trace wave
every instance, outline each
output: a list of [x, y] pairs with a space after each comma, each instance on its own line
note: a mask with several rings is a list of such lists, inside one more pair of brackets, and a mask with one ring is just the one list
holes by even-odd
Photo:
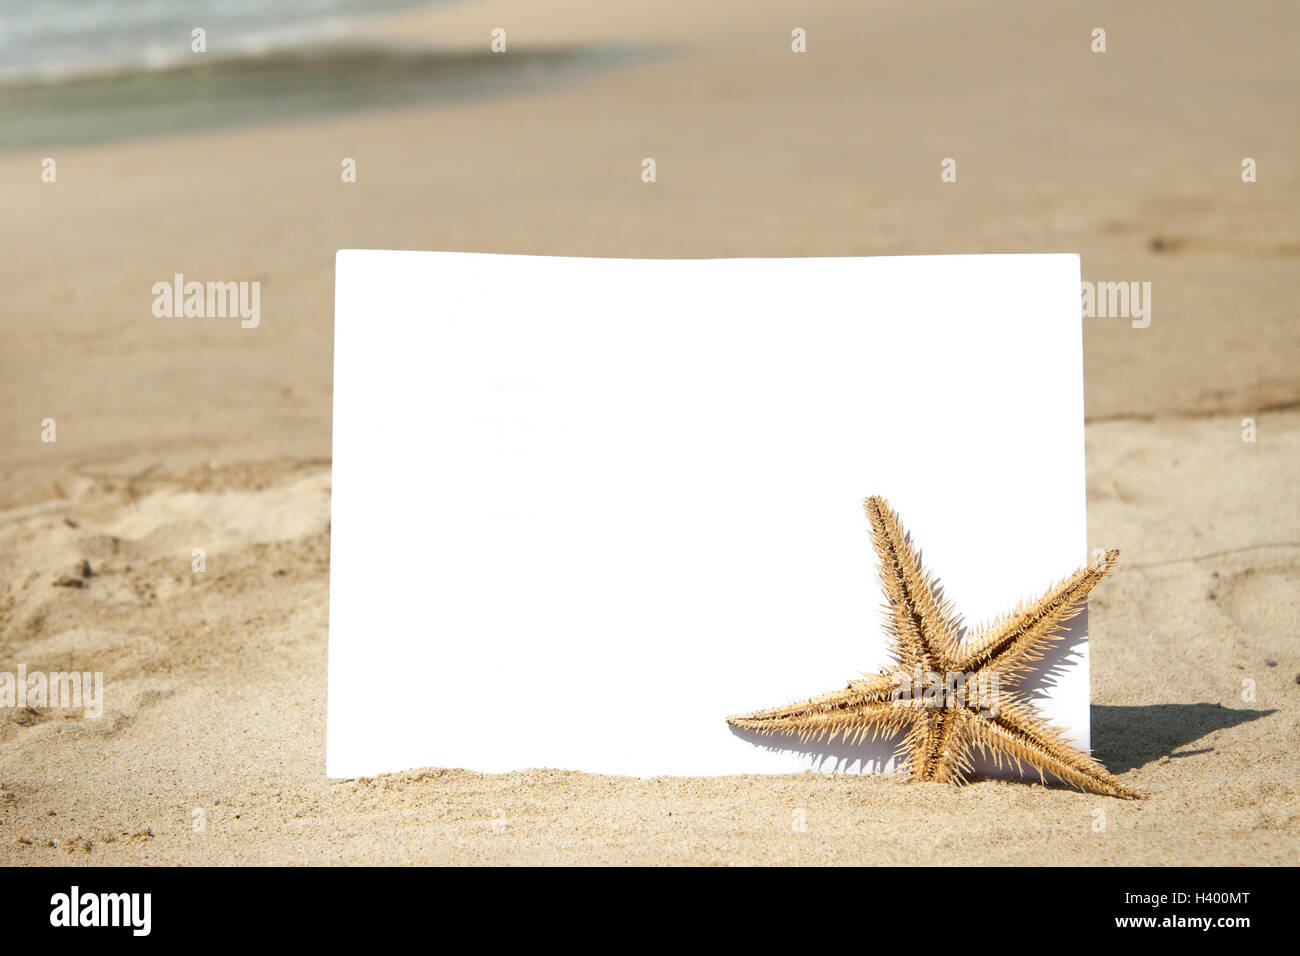
[[199, 55], [192, 48], [196, 28], [204, 30], [205, 60], [239, 59], [337, 42], [347, 37], [356, 21], [378, 14], [427, 4], [430, 0], [42, 0], [0, 0], [0, 86], [27, 85], [142, 71], [163, 71], [195, 62]]

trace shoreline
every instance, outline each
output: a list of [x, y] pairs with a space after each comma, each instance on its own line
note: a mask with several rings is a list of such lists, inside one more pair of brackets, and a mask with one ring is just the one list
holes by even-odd
[[625, 66], [664, 57], [664, 51], [633, 47], [535, 49], [500, 57], [487, 52], [436, 50], [342, 43], [319, 49], [279, 51], [273, 54], [225, 58], [155, 70], [134, 70], [0, 89], [0, 105], [7, 117], [0, 131], [0, 152], [93, 145], [193, 133], [201, 134], [271, 125], [287, 120], [295, 123], [544, 92], [592, 80]]

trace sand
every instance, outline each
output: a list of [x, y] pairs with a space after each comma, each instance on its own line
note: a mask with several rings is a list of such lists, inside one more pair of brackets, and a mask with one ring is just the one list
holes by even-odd
[[[104, 671], [107, 703], [99, 720], [65, 710], [0, 711], [0, 863], [741, 863], [1248, 864], [1300, 862], [1300, 646], [1300, 511], [1295, 492], [1300, 450], [1300, 337], [1294, 324], [1300, 233], [1295, 37], [1300, 11], [1267, 3], [1094, 4], [1086, 14], [1035, 3], [825, 2], [798, 13], [773, 0], [715, 3], [488, 0], [407, 13], [366, 27], [367, 42], [423, 47], [482, 72], [489, 29], [507, 27], [511, 52], [534, 52], [536, 64], [486, 91], [294, 119], [243, 117], [217, 128], [157, 130], [111, 142], [21, 146], [0, 154], [4, 209], [0, 315], [0, 669]], [[660, 257], [1080, 251], [1085, 279], [1152, 282], [1151, 326], [1108, 317], [1085, 320], [1090, 545], [1122, 548], [1123, 563], [1090, 604], [1096, 756], [1151, 797], [1135, 804], [1013, 781], [982, 781], [960, 790], [857, 775], [634, 780], [541, 769], [499, 776], [436, 768], [363, 781], [329, 782], [323, 772], [328, 575], [332, 265], [340, 246]], [[151, 285], [178, 271], [191, 278], [261, 280], [262, 324], [153, 318]], [[421, 587], [416, 567], [393, 569], [393, 587]], [[1108, 29], [1108, 53], [1088, 52], [1092, 27]], [[808, 30], [808, 54], [788, 51], [793, 27]], [[40, 183], [42, 157], [57, 158], [58, 183]], [[340, 183], [341, 158], [357, 159], [358, 183]], [[939, 183], [942, 158], [957, 158], [958, 182]], [[639, 181], [644, 156], [657, 159], [658, 183]], [[1257, 159], [1259, 182], [1240, 182], [1245, 156]], [[40, 441], [45, 417], [57, 420], [57, 443]], [[191, 572], [194, 547], [206, 549], [206, 572]], [[1242, 418], [1256, 420], [1256, 441], [1242, 441]], [[548, 67], [577, 58], [599, 69]]]

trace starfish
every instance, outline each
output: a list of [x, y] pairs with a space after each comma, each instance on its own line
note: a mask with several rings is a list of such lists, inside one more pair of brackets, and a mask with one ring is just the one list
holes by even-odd
[[913, 780], [963, 784], [972, 768], [972, 753], [992, 754], [1000, 768], [1004, 759], [1056, 777], [1083, 790], [1132, 800], [1144, 795], [1120, 781], [1091, 756], [1071, 745], [1014, 686], [1064, 633], [1064, 623], [1080, 612], [1089, 593], [1116, 565], [1119, 550], [1106, 551], [1104, 557], [1064, 578], [1035, 601], [1027, 601], [963, 640], [961, 620], [922, 567], [916, 547], [883, 497], [870, 497], [864, 503], [880, 565], [881, 584], [889, 603], [884, 609], [893, 665], [835, 691], [798, 703], [728, 718], [729, 725], [763, 734], [797, 734], [801, 741], [833, 741], [837, 736], [849, 743], [906, 732], [895, 757]]

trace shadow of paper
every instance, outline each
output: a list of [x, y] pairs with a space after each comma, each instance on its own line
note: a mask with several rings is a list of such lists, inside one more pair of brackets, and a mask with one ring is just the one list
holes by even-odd
[[1253, 710], [1228, 708], [1216, 703], [1183, 704], [1166, 703], [1143, 705], [1095, 705], [1091, 708], [1094, 754], [1113, 774], [1140, 767], [1166, 756], [1177, 759], [1210, 752], [1215, 748], [1207, 747], [1179, 752], [1179, 748], [1192, 744], [1214, 731], [1235, 726], [1274, 714], [1277, 710]]

